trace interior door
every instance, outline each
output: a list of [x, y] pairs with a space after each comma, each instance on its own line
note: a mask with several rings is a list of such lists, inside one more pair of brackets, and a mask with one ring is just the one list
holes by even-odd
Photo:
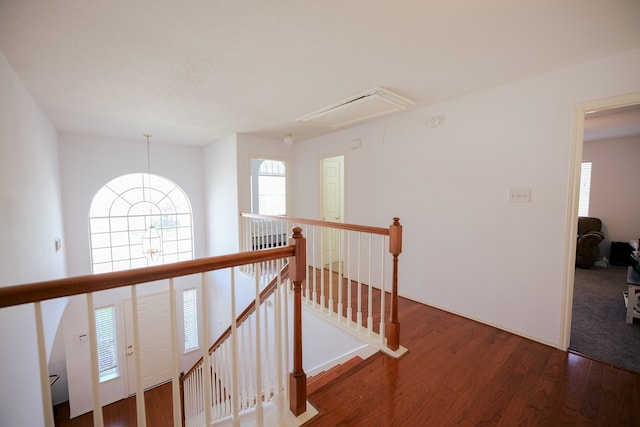
[[[322, 159], [322, 215], [324, 221], [337, 222], [343, 222], [344, 208], [344, 156], [336, 156]], [[330, 265], [334, 271], [337, 270], [337, 264], [340, 260], [339, 241], [339, 230], [325, 230], [322, 236], [323, 242], [323, 262], [325, 266]]]
[[132, 299], [125, 300], [125, 311], [126, 347], [128, 374], [128, 388], [129, 396], [136, 393], [135, 351], [139, 351], [140, 357], [143, 389], [148, 389], [171, 379], [171, 353], [169, 295], [168, 291], [155, 294], [137, 297], [138, 305], [138, 314], [140, 343], [137, 349], [134, 344], [134, 340], [132, 312]]

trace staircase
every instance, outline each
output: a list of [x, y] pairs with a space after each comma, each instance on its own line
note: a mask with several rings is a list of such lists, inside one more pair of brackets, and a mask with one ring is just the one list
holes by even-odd
[[350, 359], [346, 362], [342, 364], [339, 364], [330, 369], [308, 378], [307, 383], [307, 393], [310, 394], [316, 391], [338, 378], [346, 374], [360, 364], [363, 360], [361, 357], [357, 356]]

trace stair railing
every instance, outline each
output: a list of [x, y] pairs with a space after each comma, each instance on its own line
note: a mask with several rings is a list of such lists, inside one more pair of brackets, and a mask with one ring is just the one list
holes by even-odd
[[[208, 356], [211, 376], [212, 402], [212, 417], [213, 421], [228, 417], [238, 417], [241, 411], [253, 408], [260, 412], [263, 403], [275, 401], [278, 408], [282, 408], [286, 392], [286, 379], [284, 375], [288, 361], [288, 342], [287, 338], [288, 312], [285, 307], [288, 302], [288, 277], [289, 263], [277, 269], [276, 276], [259, 292], [259, 296], [246, 307], [243, 311], [220, 336], [209, 349]], [[204, 425], [205, 412], [204, 407], [204, 358], [200, 358], [188, 371], [180, 376], [181, 398], [183, 410], [183, 426]], [[268, 262], [252, 265], [252, 269], [259, 271], [267, 270], [274, 265], [272, 260]], [[231, 293], [235, 294], [236, 280], [233, 274], [230, 283]], [[257, 357], [264, 358], [262, 365], [251, 360]], [[238, 398], [234, 401], [232, 394], [234, 390], [238, 390]], [[274, 333], [271, 341], [269, 331]], [[281, 260], [277, 260], [276, 265], [280, 266]], [[256, 287], [261, 288], [258, 280]], [[260, 273], [257, 277], [266, 277]]]
[[[263, 250], [193, 260], [151, 267], [116, 272], [82, 276], [4, 287], [0, 287], [0, 309], [23, 304], [33, 304], [37, 334], [36, 340], [40, 358], [40, 372], [45, 427], [54, 427], [54, 421], [49, 382], [49, 375], [45, 354], [41, 301], [77, 295], [87, 295], [87, 311], [90, 321], [89, 336], [91, 347], [93, 409], [93, 422], [95, 427], [104, 426], [100, 395], [95, 328], [93, 297], [94, 292], [129, 286], [135, 302], [137, 285], [169, 278], [169, 288], [172, 308], [176, 305], [173, 278], [201, 273], [204, 279], [204, 273], [216, 270], [229, 269], [232, 273], [236, 267], [248, 264], [257, 264], [279, 260], [281, 266], [286, 260], [294, 269], [306, 264], [305, 240], [299, 228], [293, 230], [289, 245]], [[235, 386], [239, 369], [232, 368], [233, 378], [226, 378], [223, 383], [221, 373], [219, 383], [212, 383], [207, 375], [203, 376], [204, 400], [193, 405], [201, 405], [205, 413], [202, 425], [210, 425], [213, 421], [213, 393], [226, 395], [228, 402], [234, 409], [232, 416], [237, 416], [240, 406], [240, 399]], [[174, 360], [172, 372], [172, 387], [173, 423], [176, 427], [183, 424], [180, 397], [180, 383], [177, 365], [178, 346], [176, 329], [177, 322], [175, 310], [171, 310], [172, 343], [171, 348]], [[302, 370], [301, 321], [299, 310], [294, 307], [294, 336], [293, 347], [294, 369], [290, 377], [305, 377]], [[297, 408], [293, 415], [297, 416], [306, 410], [306, 382], [301, 387], [297, 381], [289, 381], [289, 389], [282, 386], [275, 389], [287, 391], [290, 401], [290, 408]], [[138, 387], [136, 404], [138, 427], [146, 427], [145, 402], [142, 389]], [[284, 361], [278, 369], [288, 369], [288, 351], [281, 348], [288, 341], [287, 337], [279, 337], [279, 350]], [[303, 271], [289, 272], [294, 290], [299, 288], [307, 272]], [[212, 362], [215, 368], [216, 360], [210, 361], [206, 347], [203, 369], [209, 372]], [[207, 304], [203, 304], [202, 320], [206, 330], [207, 316]], [[258, 355], [255, 370], [259, 371], [266, 363]], [[256, 410], [256, 425], [264, 424], [264, 420], [260, 419], [261, 411]], [[261, 347], [260, 341], [261, 331], [256, 330], [256, 349]], [[257, 394], [249, 399], [261, 402], [265, 394]], [[227, 358], [233, 363], [237, 358], [232, 349]], [[256, 307], [261, 307], [260, 293], [256, 291]], [[288, 292], [280, 280], [279, 289], [283, 295]], [[139, 369], [136, 378], [138, 384], [142, 383]], [[137, 305], [133, 304], [134, 318], [137, 318]], [[260, 321], [257, 314], [254, 324], [257, 329]], [[288, 306], [284, 303], [279, 309], [286, 312]], [[203, 301], [208, 287], [203, 286]], [[239, 333], [231, 331], [231, 336], [237, 337]], [[232, 296], [231, 307], [236, 306]], [[262, 381], [260, 375], [256, 382]]]
[[[307, 240], [307, 264], [308, 278], [303, 284], [302, 293], [304, 306], [317, 312], [340, 327], [356, 335], [390, 355], [398, 358], [407, 350], [400, 346], [400, 323], [398, 319], [398, 258], [402, 251], [402, 226], [397, 218], [393, 218], [393, 223], [387, 228], [276, 216], [242, 213], [242, 230], [241, 249], [247, 251], [282, 246], [285, 241], [284, 237], [295, 227], [302, 228]], [[244, 269], [245, 274], [255, 274], [249, 269]]]

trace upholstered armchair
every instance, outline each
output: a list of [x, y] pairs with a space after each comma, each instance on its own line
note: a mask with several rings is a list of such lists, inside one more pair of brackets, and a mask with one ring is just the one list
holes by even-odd
[[599, 257], [600, 254], [599, 247], [600, 242], [604, 239], [604, 233], [601, 231], [602, 227], [602, 223], [599, 218], [589, 217], [579, 217], [578, 224], [578, 230], [576, 256], [576, 266], [583, 268], [590, 268]]

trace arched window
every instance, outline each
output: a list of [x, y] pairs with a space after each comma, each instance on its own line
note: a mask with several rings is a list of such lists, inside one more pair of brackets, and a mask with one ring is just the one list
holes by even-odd
[[259, 159], [253, 159], [259, 166], [257, 175], [257, 191], [258, 199], [254, 201], [253, 212], [266, 215], [286, 215], [286, 166], [284, 162], [275, 160]]
[[[90, 209], [89, 222], [92, 268], [94, 273], [110, 272], [193, 259], [192, 214], [190, 202], [182, 189], [169, 180], [160, 176], [143, 173], [135, 173], [119, 177], [109, 182], [95, 194]], [[156, 233], [157, 248], [152, 251], [147, 246], [143, 247], [143, 239], [149, 231]]]

